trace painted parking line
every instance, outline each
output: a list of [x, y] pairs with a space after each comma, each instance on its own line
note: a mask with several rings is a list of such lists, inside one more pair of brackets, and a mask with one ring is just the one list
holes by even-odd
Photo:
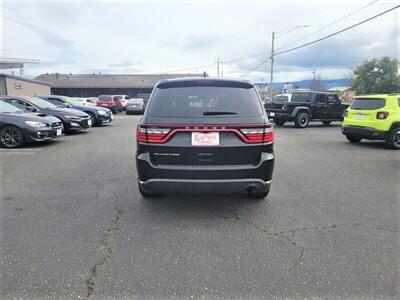
[[6, 151], [4, 152], [15, 151], [40, 151], [43, 149], [41, 148], [28, 148], [14, 149], [0, 148], [0, 151]]
[[2, 152], [2, 156], [3, 154], [7, 155], [11, 155], [10, 154], [14, 155], [18, 154], [19, 155], [32, 155], [38, 152], [32, 152], [34, 151], [29, 152], [25, 151], [26, 152], [15, 150], [11, 150], [7, 152]]

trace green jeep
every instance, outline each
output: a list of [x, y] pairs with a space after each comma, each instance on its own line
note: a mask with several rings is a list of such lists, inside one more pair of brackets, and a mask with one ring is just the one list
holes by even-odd
[[355, 97], [351, 105], [345, 113], [345, 116], [342, 127], [342, 132], [350, 142], [356, 143], [361, 141], [362, 139], [377, 140], [385, 140], [387, 147], [394, 149], [400, 149], [400, 94], [387, 94], [385, 95], [377, 95], [361, 96]]

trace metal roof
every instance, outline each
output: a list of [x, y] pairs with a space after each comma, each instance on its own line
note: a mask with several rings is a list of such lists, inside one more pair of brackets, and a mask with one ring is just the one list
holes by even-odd
[[183, 77], [201, 77], [201, 74], [60, 74], [56, 73], [54, 74], [43, 74], [37, 77], [36, 80], [47, 82], [51, 84], [53, 88], [152, 88], [161, 80]]
[[23, 68], [24, 66], [24, 64], [36, 64], [40, 62], [39, 60], [35, 59], [28, 59], [12, 58], [0, 57], [0, 69], [4, 69]]

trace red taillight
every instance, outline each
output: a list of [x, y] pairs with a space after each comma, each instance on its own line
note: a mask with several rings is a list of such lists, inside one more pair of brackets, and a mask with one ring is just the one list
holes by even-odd
[[244, 134], [246, 143], [271, 143], [274, 139], [274, 130], [272, 125], [266, 125], [265, 127], [255, 128], [243, 128], [239, 130]]
[[387, 118], [389, 114], [388, 112], [377, 112], [376, 118], [378, 119], [382, 119], [382, 120]]
[[237, 125], [231, 127], [218, 125], [216, 126], [212, 125], [206, 126], [193, 125], [183, 126], [182, 125], [176, 126], [171, 125], [167, 128], [159, 125], [138, 125], [137, 130], [137, 141], [143, 143], [166, 143], [176, 132], [231, 132], [237, 135], [244, 143], [271, 143], [274, 139], [274, 127], [270, 124], [266, 124], [265, 126], [261, 125], [256, 127], [242, 127]]
[[165, 143], [167, 140], [167, 134], [172, 130], [169, 128], [164, 128], [148, 127], [144, 127], [140, 125], [138, 125], [137, 130], [137, 140], [138, 142], [147, 143]]

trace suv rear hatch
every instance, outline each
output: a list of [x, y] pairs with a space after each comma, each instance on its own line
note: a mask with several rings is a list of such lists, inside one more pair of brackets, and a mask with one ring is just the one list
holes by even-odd
[[110, 106], [112, 107], [116, 105], [115, 101], [113, 96], [104, 95], [106, 96], [104, 96], [102, 95], [98, 97], [97, 105], [106, 107]]
[[137, 137], [139, 143], [145, 143], [150, 154], [151, 162], [156, 165], [189, 165], [200, 166], [255, 165], [260, 161], [261, 152], [272, 147], [273, 133], [273, 128], [263, 113], [262, 104], [253, 86], [242, 82], [201, 80], [180, 81], [178, 86], [174, 81], [158, 85], [150, 99], [144, 121], [138, 127]]
[[373, 127], [379, 119], [384, 119], [386, 118], [383, 113], [385, 113], [384, 107], [386, 106], [386, 100], [383, 98], [355, 98], [347, 112], [346, 122], [351, 122], [351, 125], [357, 126], [368, 127]]

